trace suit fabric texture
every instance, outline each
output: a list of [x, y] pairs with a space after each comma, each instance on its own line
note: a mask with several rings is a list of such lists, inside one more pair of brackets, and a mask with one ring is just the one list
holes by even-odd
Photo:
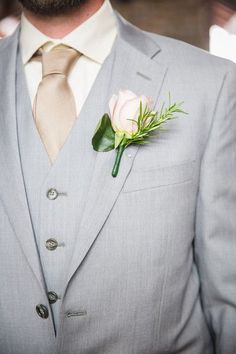
[[[233, 354], [236, 350], [236, 286], [235, 282], [236, 226], [235, 210], [236, 202], [236, 68], [234, 64], [178, 41], [142, 31], [128, 23], [118, 15], [119, 32], [111, 53], [105, 61], [74, 127], [55, 164], [50, 167], [33, 122], [19, 48], [19, 28], [12, 36], [0, 42], [0, 259], [0, 354], [6, 354]], [[145, 146], [132, 145], [127, 148], [122, 159], [118, 176], [113, 179], [111, 172], [116, 152], [97, 153], [92, 148], [91, 139], [98, 121], [107, 110], [110, 97], [121, 89], [126, 89], [152, 97], [157, 110], [171, 97], [172, 101], [184, 101], [184, 109], [188, 114], [170, 122]], [[40, 249], [53, 231], [57, 231], [68, 246], [61, 266]], [[60, 300], [54, 305], [49, 304], [46, 292], [54, 287], [60, 290]], [[51, 186], [65, 194], [50, 202], [45, 195]], [[40, 318], [35, 310], [37, 304], [43, 304], [50, 311], [47, 319]], [[62, 219], [68, 228], [61, 228]]]

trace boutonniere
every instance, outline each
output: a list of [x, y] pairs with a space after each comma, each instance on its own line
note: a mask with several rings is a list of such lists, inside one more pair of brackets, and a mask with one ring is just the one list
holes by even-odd
[[153, 104], [151, 99], [143, 95], [139, 96], [128, 90], [121, 90], [118, 95], [113, 95], [109, 101], [110, 116], [106, 113], [99, 121], [92, 139], [92, 144], [95, 151], [102, 152], [107, 152], [116, 148], [117, 152], [111, 176], [116, 177], [118, 173], [122, 155], [125, 149], [131, 144], [146, 144], [148, 143], [147, 139], [152, 136], [155, 130], [160, 130], [165, 122], [174, 118], [176, 113], [185, 113], [181, 108], [182, 103], [184, 102], [171, 104], [170, 101], [168, 107], [163, 106], [160, 112], [156, 111], [153, 111]]

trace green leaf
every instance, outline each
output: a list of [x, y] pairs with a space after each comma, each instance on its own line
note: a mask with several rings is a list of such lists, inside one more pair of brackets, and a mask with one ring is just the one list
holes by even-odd
[[108, 114], [104, 114], [104, 115], [99, 122], [96, 128], [94, 135], [92, 139], [92, 144], [95, 151], [104, 152], [109, 151], [115, 148], [115, 132], [112, 127], [110, 118]]

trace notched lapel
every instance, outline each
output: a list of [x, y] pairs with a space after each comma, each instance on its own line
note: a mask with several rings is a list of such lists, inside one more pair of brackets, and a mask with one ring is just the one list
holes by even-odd
[[[125, 151], [122, 158], [118, 175], [115, 179], [111, 174], [112, 169], [115, 159], [116, 151], [102, 152], [97, 152], [96, 162], [84, 212], [78, 235], [77, 243], [75, 247], [69, 270], [67, 281], [69, 282], [74, 273], [81, 263], [96, 239], [111, 211], [130, 171], [135, 157], [140, 147], [137, 145], [131, 145]], [[115, 44], [115, 57], [112, 78], [110, 97], [122, 89], [128, 89], [139, 95], [143, 94], [153, 98], [155, 104], [157, 100], [167, 71], [166, 67], [156, 62], [153, 58], [157, 55], [160, 50], [157, 46], [152, 43], [148, 48], [149, 53], [142, 52], [125, 40], [125, 33], [121, 33], [118, 37]], [[108, 101], [104, 109], [104, 113], [108, 111]], [[129, 36], [131, 42], [133, 37]]]
[[4, 47], [0, 47], [0, 55], [1, 59], [0, 72], [1, 81], [5, 84], [0, 86], [0, 130], [1, 134], [0, 141], [0, 164], [1, 168], [0, 185], [0, 198], [8, 216], [12, 227], [27, 261], [40, 284], [41, 287], [44, 288], [44, 282], [40, 263], [31, 222], [27, 201], [22, 173], [19, 153], [16, 114], [16, 67], [18, 43], [19, 30], [17, 30], [12, 37], [5, 40]]

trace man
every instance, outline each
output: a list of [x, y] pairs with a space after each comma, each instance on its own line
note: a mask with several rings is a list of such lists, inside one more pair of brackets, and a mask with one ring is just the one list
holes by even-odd
[[[236, 350], [236, 287], [235, 278], [236, 226], [235, 210], [236, 202], [236, 72], [235, 65], [180, 42], [160, 36], [143, 32], [129, 24], [113, 11], [108, 0], [21, 0], [24, 10], [21, 26], [12, 36], [0, 42], [0, 163], [1, 167], [0, 186], [0, 354], [164, 354], [213, 354], [233, 354]], [[155, 110], [159, 110], [164, 101], [167, 106], [169, 92], [174, 103], [184, 101], [183, 108], [188, 114], [166, 124], [165, 128], [146, 145], [130, 145], [125, 150], [117, 177], [110, 176], [116, 152], [95, 152], [91, 142], [97, 123], [104, 113], [109, 111], [109, 99], [120, 90], [130, 90], [136, 94], [152, 97]]]

